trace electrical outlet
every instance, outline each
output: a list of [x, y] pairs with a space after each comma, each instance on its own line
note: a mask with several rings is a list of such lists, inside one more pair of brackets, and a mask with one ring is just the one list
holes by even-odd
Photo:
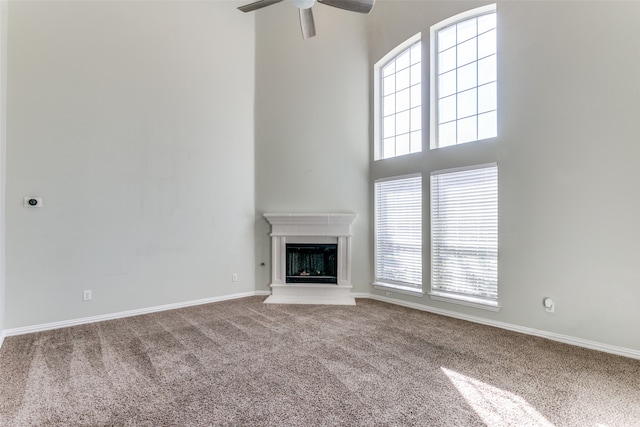
[[553, 300], [553, 299], [547, 297], [543, 299], [543, 304], [545, 308], [545, 311], [549, 313], [554, 313], [555, 311], [555, 303]]
[[391, 298], [392, 296], [392, 292], [385, 292], [386, 297]]
[[83, 293], [83, 301], [88, 301], [92, 300], [92, 291], [90, 290], [84, 290]]
[[237, 273], [233, 273], [232, 276], [232, 282], [237, 282], [238, 280], [238, 275]]

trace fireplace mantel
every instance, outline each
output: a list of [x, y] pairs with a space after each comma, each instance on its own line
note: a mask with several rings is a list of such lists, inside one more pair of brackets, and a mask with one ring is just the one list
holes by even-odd
[[[348, 213], [324, 213], [318, 214], [296, 213], [265, 213], [264, 216], [272, 227], [271, 237], [272, 243], [271, 263], [272, 271], [271, 296], [266, 299], [264, 303], [355, 305], [355, 300], [351, 295], [351, 241], [352, 235], [351, 226], [358, 214]], [[286, 283], [286, 243], [333, 243], [337, 243], [337, 284], [315, 283]]]

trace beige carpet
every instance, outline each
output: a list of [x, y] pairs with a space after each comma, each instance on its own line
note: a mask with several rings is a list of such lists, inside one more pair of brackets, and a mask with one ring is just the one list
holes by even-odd
[[574, 347], [528, 336], [369, 300], [358, 300], [357, 306], [303, 306], [262, 304], [262, 296], [8, 338], [0, 352], [0, 425], [5, 426], [379, 426], [640, 426], [640, 361]]

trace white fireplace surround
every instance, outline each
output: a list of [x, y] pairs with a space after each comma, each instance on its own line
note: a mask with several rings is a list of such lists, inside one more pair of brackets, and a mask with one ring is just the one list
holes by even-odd
[[[271, 286], [272, 294], [266, 299], [264, 303], [299, 304], [355, 305], [355, 300], [351, 294], [351, 240], [352, 236], [351, 227], [358, 214], [347, 213], [300, 214], [296, 213], [265, 213], [264, 217], [272, 225], [271, 239], [272, 243], [271, 260], [272, 281]], [[337, 284], [307, 283], [286, 283], [286, 243], [304, 243], [337, 244]]]

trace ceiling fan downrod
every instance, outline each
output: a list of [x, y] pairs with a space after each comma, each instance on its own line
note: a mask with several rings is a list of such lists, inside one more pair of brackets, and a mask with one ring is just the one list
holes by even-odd
[[[299, 9], [300, 24], [303, 38], [305, 39], [316, 36], [315, 24], [312, 11], [312, 7], [316, 2], [340, 9], [360, 13], [368, 14], [373, 8], [376, 0], [292, 0], [294, 5]], [[250, 12], [284, 1], [282, 0], [260, 0], [237, 8], [243, 12]]]

